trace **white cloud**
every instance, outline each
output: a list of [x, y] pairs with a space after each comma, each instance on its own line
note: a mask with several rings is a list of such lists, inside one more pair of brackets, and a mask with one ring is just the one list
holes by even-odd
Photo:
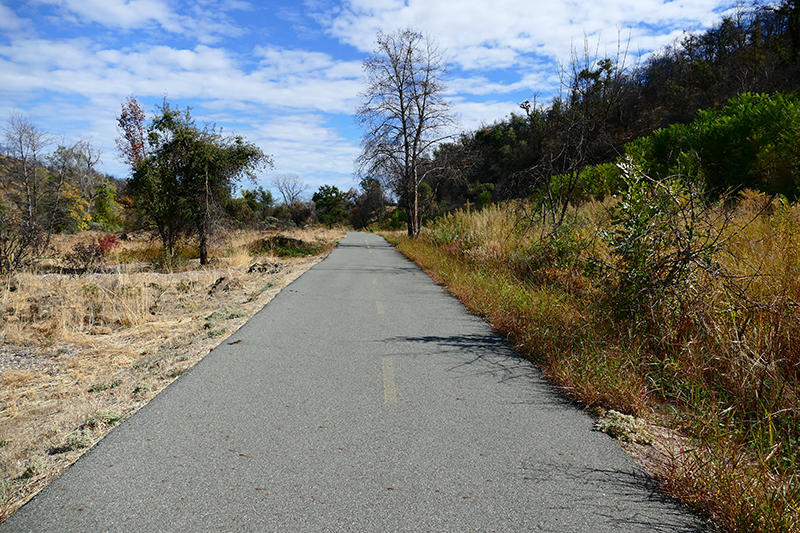
[[73, 15], [83, 22], [88, 23], [95, 22], [107, 27], [128, 30], [156, 25], [160, 26], [168, 31], [179, 32], [182, 28], [179, 18], [166, 1], [158, 0], [38, 0], [39, 3], [54, 5], [60, 8], [63, 13]]
[[16, 13], [6, 6], [0, 3], [0, 32], [10, 35], [18, 34], [24, 31], [31, 31], [33, 28], [31, 21], [24, 19], [18, 17]]
[[[327, 123], [327, 117], [316, 114], [297, 114], [279, 117], [265, 122], [251, 135], [247, 135], [248, 139], [253, 140], [267, 152], [275, 155], [275, 169], [268, 175], [297, 174], [310, 188], [310, 193], [315, 192], [323, 184], [334, 185], [345, 191], [356, 185], [352, 175], [354, 161], [360, 152], [359, 146], [351, 140], [344, 137]], [[266, 176], [262, 184], [268, 188], [268, 180]]]
[[85, 38], [65, 41], [21, 40], [9, 46], [0, 46], [0, 65], [4, 72], [5, 91], [54, 91], [64, 94], [88, 95], [101, 94], [155, 96], [167, 94], [175, 98], [196, 98], [229, 102], [248, 102], [275, 107], [311, 109], [332, 113], [351, 113], [361, 84], [361, 62], [340, 62], [323, 53], [281, 49], [273, 47], [256, 49], [256, 55], [261, 59], [256, 68], [247, 71], [236, 56], [223, 49], [199, 45], [193, 49], [179, 49], [166, 46], [153, 46], [130, 50], [97, 49]]
[[39, 4], [54, 5], [60, 10], [62, 22], [80, 22], [86, 24], [95, 23], [107, 28], [121, 29], [126, 32], [136, 30], [164, 30], [168, 32], [190, 36], [199, 42], [207, 44], [218, 42], [221, 36], [237, 37], [243, 35], [245, 31], [232, 22], [227, 15], [227, 11], [248, 10], [252, 8], [249, 3], [234, 1], [205, 2], [201, 1], [189, 2], [181, 6], [184, 11], [180, 15], [172, 6], [177, 4], [166, 0], [36, 0]]
[[411, 0], [407, 2], [380, 0], [350, 0], [344, 2], [341, 11], [331, 15], [331, 34], [365, 52], [373, 51], [376, 31], [390, 32], [409, 25], [435, 36], [448, 51], [453, 61], [466, 69], [506, 68], [520, 65], [528, 55], [535, 54], [559, 60], [568, 57], [574, 42], [581, 43], [585, 34], [596, 40], [599, 35], [609, 44], [616, 42], [620, 30], [626, 37], [630, 28], [634, 48], [641, 47], [639, 41], [648, 38], [648, 45], [661, 46], [668, 43], [662, 35], [679, 28], [709, 25], [719, 18], [719, 6], [730, 6], [733, 2], [722, 0], [631, 0], [555, 1], [533, 5], [517, 0], [463, 0], [457, 4], [447, 0]]
[[501, 120], [513, 113], [519, 115], [525, 114], [520, 108], [518, 102], [510, 101], [498, 101], [478, 102], [462, 100], [452, 102], [452, 108], [457, 114], [459, 118], [459, 128], [463, 131], [474, 131], [484, 126]]

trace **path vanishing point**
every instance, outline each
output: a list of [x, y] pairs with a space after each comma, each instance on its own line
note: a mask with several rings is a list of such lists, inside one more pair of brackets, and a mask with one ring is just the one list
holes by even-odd
[[701, 522], [658, 491], [655, 483], [605, 434], [594, 431], [591, 418], [560, 396], [528, 361], [514, 353], [500, 337], [377, 235], [350, 232], [334, 252], [286, 288], [232, 336], [80, 458], [75, 465], [0, 526], [0, 532], [304, 532], [339, 531], [480, 532], [501, 531], [594, 532], [701, 532]]

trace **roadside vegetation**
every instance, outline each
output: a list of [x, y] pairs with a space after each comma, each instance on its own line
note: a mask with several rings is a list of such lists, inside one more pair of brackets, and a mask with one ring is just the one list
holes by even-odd
[[[210, 264], [200, 267], [197, 248], [180, 248], [183, 260], [168, 271], [163, 270], [163, 254], [149, 233], [135, 234], [105, 254], [94, 247], [109, 236], [98, 232], [54, 236], [50, 260], [37, 271], [17, 272], [0, 286], [0, 336], [3, 341], [0, 351], [0, 522], [57, 476], [121, 420], [133, 413], [230, 335], [286, 285], [326, 255], [344, 235], [344, 231], [311, 228], [304, 230], [235, 232], [209, 246]], [[74, 265], [76, 250], [94, 250], [88, 268]], [[264, 248], [264, 243], [283, 242], [279, 249]]]
[[[800, 77], [799, 2], [787, 1], [741, 7], [707, 32], [687, 33], [673, 45], [634, 65], [622, 41], [614, 55], [599, 55], [588, 42], [564, 64], [559, 95], [545, 104], [534, 99], [520, 104], [522, 112], [440, 144], [404, 173], [421, 177], [413, 195], [394, 190], [399, 204], [392, 221], [412, 212], [423, 218], [419, 237], [409, 221], [408, 236], [386, 232], [405, 253], [539, 365], [564, 392], [598, 416], [598, 429], [607, 430], [611, 420], [626, 420], [633, 429], [638, 416], [650, 422], [644, 435], [624, 445], [663, 481], [664, 488], [723, 531], [743, 532], [800, 532], [800, 259], [798, 252], [800, 233]], [[379, 177], [389, 187], [396, 176]]]
[[[689, 262], [678, 275], [665, 260], [671, 253], [677, 262], [686, 251], [664, 241], [656, 228], [634, 238], [617, 214], [628, 197], [589, 202], [568, 212], [569, 223], [557, 229], [532, 225], [520, 217], [527, 205], [512, 202], [475, 211], [460, 211], [431, 223], [418, 239], [394, 237], [400, 249], [535, 362], [566, 394], [599, 416], [607, 409], [639, 417], [670, 431], [652, 430], [661, 458], [646, 450], [646, 466], [663, 481], [665, 489], [724, 529], [732, 531], [797, 531], [800, 526], [800, 414], [798, 367], [800, 363], [800, 260], [797, 240], [800, 235], [800, 207], [748, 191], [731, 209], [719, 204], [711, 208], [708, 231], [719, 234], [714, 247]], [[684, 219], [677, 216], [665, 221], [675, 232], [686, 230]], [[624, 247], [642, 244], [636, 252]]]

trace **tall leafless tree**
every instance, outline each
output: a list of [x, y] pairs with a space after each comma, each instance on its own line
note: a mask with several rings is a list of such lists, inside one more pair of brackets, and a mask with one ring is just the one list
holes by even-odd
[[436, 145], [446, 138], [447, 130], [455, 125], [455, 118], [446, 99], [443, 79], [446, 69], [442, 53], [433, 39], [409, 28], [390, 34], [378, 33], [377, 50], [365, 59], [366, 90], [362, 93], [363, 102], [356, 112], [356, 118], [365, 130], [362, 141], [363, 151], [357, 161], [361, 177], [381, 177], [408, 210], [408, 234], [413, 237], [420, 233], [419, 186], [425, 176], [420, 164]]
[[4, 153], [10, 158], [9, 167], [0, 177], [0, 186], [4, 191], [6, 198], [10, 200], [28, 221], [36, 221], [41, 213], [41, 205], [45, 194], [47, 178], [45, 150], [53, 141], [52, 136], [39, 128], [28, 119], [18, 114], [12, 114], [9, 119], [8, 126], [4, 128], [5, 138]]

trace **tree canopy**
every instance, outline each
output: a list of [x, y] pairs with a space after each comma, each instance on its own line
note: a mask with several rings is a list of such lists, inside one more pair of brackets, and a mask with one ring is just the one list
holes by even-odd
[[331, 227], [336, 224], [339, 224], [347, 220], [349, 215], [347, 195], [335, 186], [326, 185], [322, 185], [312, 198], [315, 205], [317, 216], [319, 221]]
[[128, 162], [133, 164], [131, 186], [137, 205], [157, 227], [167, 255], [173, 255], [179, 235], [194, 233], [198, 239], [201, 265], [207, 263], [207, 240], [214, 223], [222, 216], [224, 204], [231, 196], [236, 184], [244, 177], [255, 180], [257, 170], [272, 165], [272, 160], [256, 146], [235, 135], [222, 136], [213, 125], [201, 128], [196, 125], [188, 109], [181, 111], [164, 102], [146, 130], [147, 145], [142, 149], [139, 144], [141, 119], [126, 120], [126, 117], [139, 117], [134, 100], [129, 100], [123, 107], [123, 113], [118, 122], [123, 134], [119, 143]]

